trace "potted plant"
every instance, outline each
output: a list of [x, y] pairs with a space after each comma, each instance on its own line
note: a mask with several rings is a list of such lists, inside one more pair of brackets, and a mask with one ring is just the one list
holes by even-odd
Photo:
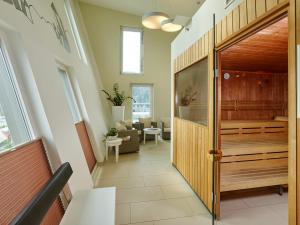
[[190, 109], [189, 105], [196, 100], [197, 92], [198, 91], [193, 91], [193, 88], [190, 86], [185, 89], [184, 93], [181, 94], [182, 98], [180, 99], [181, 101], [181, 105], [179, 107], [179, 114], [180, 118], [189, 119], [190, 115]]
[[107, 100], [111, 102], [113, 104], [112, 109], [112, 115], [114, 123], [119, 121], [124, 120], [125, 105], [124, 107], [123, 105], [126, 100], [131, 100], [135, 102], [135, 100], [130, 96], [125, 96], [125, 92], [124, 91], [120, 92], [119, 90], [119, 86], [116, 82], [113, 86], [113, 92], [111, 95], [108, 91], [104, 90], [100, 90], [104, 93], [105, 93]]
[[114, 139], [118, 137], [118, 132], [116, 128], [110, 128], [108, 132], [104, 135], [105, 139], [111, 140]]

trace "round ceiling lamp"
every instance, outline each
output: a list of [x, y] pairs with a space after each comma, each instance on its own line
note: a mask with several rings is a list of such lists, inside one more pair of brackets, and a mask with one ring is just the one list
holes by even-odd
[[176, 24], [174, 23], [174, 19], [168, 19], [161, 22], [161, 29], [166, 32], [176, 32], [182, 29], [182, 25]]
[[142, 21], [143, 26], [150, 29], [161, 29], [161, 25], [162, 21], [170, 19], [168, 18], [170, 17], [166, 14], [161, 12], [149, 12], [151, 13], [147, 13], [143, 16]]

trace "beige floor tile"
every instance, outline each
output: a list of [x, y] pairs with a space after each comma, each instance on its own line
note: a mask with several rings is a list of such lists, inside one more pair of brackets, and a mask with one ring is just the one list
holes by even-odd
[[275, 193], [273, 194], [267, 194], [255, 196], [247, 197], [243, 198], [243, 201], [250, 207], [266, 206], [271, 205], [283, 203], [286, 203], [287, 201], [287, 194], [285, 194], [281, 196]]
[[108, 166], [103, 166], [101, 169], [100, 175], [100, 179], [111, 178], [125, 178], [129, 177], [129, 175], [127, 167], [115, 165], [106, 165]]
[[[179, 218], [164, 220], [156, 221], [155, 220], [154, 225], [200, 225], [199, 221], [199, 219], [195, 217], [182, 217], [184, 218]], [[202, 224], [201, 225], [206, 225], [204, 224], [200, 223]]]
[[154, 201], [150, 202], [136, 203], [131, 204], [131, 218], [132, 222], [142, 222], [159, 220], [166, 219], [177, 218], [191, 216], [192, 213], [189, 207], [184, 199], [169, 199], [167, 200]]
[[158, 200], [163, 199], [163, 195], [162, 191], [160, 187], [143, 187], [139, 188], [121, 189], [117, 190], [116, 199], [117, 203], [126, 203], [141, 202]]
[[270, 206], [271, 210], [273, 211], [283, 219], [284, 223], [283, 225], [287, 225], [288, 223], [288, 203], [282, 203], [284, 204], [279, 204]]
[[168, 199], [171, 198], [179, 198], [183, 197], [192, 196], [194, 195], [194, 193], [190, 187], [186, 184], [184, 183], [180, 183], [182, 184], [178, 184], [163, 186], [161, 186], [161, 190], [162, 188], [164, 198]]
[[116, 225], [130, 224], [128, 223], [132, 222], [130, 220], [130, 204], [121, 204], [116, 206]]
[[239, 210], [232, 211], [224, 214], [221, 218], [221, 224], [224, 225], [285, 225], [284, 221], [281, 216], [280, 216], [274, 212], [268, 207], [257, 207], [253, 208], [250, 208]]
[[193, 215], [205, 215], [209, 214], [208, 210], [207, 209], [199, 199], [196, 195], [193, 195], [193, 196], [185, 198], [185, 199], [187, 202], [192, 211]]
[[144, 176], [145, 186], [162, 186], [176, 184], [185, 183], [184, 179], [179, 175], [178, 174], [170, 173], [168, 174], [166, 174], [154, 176]]
[[154, 222], [147, 222], [143, 223], [139, 223], [129, 224], [132, 225], [154, 225]]
[[248, 205], [241, 199], [229, 199], [227, 200], [221, 200], [221, 212], [224, 213], [236, 210], [244, 209], [248, 208]]
[[130, 188], [140, 187], [144, 187], [144, 178], [142, 177], [130, 177], [126, 178], [110, 178], [100, 179], [98, 183], [97, 187], [111, 187], [113, 186], [117, 188], [117, 189]]

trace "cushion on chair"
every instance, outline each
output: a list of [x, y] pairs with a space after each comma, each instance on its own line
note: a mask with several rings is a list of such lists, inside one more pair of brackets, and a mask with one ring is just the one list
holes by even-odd
[[171, 128], [164, 128], [164, 132], [171, 132]]
[[162, 122], [164, 123], [165, 130], [167, 129], [165, 128], [170, 128], [171, 126], [170, 118], [162, 118], [161, 121]]
[[116, 129], [119, 131], [126, 131], [127, 129], [125, 125], [120, 122], [116, 122]]
[[120, 120], [121, 124], [125, 125], [128, 130], [131, 130], [133, 126], [132, 124], [133, 124], [132, 120], [123, 120], [125, 121], [121, 121]]
[[150, 128], [151, 126], [151, 124], [152, 118], [150, 117], [146, 118], [139, 118], [139, 122], [144, 124], [144, 128]]

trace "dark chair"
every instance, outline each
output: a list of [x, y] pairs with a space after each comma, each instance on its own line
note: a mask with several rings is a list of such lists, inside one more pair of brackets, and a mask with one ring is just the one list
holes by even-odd
[[[142, 142], [144, 138], [144, 133], [143, 129], [145, 128], [143, 123], [137, 122], [138, 123], [134, 123], [133, 126], [133, 127], [139, 131], [139, 134], [140, 142]], [[153, 135], [146, 135], [146, 139], [147, 141], [151, 140], [155, 140], [155, 136]], [[157, 122], [151, 122], [151, 126], [154, 126], [152, 127], [157, 128], [158, 126], [157, 127]]]
[[[138, 132], [138, 130], [134, 129], [130, 130], [120, 131], [118, 133], [118, 137], [120, 138], [124, 138], [124, 139], [120, 147], [119, 148], [119, 152], [120, 154], [124, 153], [128, 153], [137, 152], [139, 151], [139, 144], [140, 140]], [[126, 140], [126, 137], [129, 137], [128, 140]]]

